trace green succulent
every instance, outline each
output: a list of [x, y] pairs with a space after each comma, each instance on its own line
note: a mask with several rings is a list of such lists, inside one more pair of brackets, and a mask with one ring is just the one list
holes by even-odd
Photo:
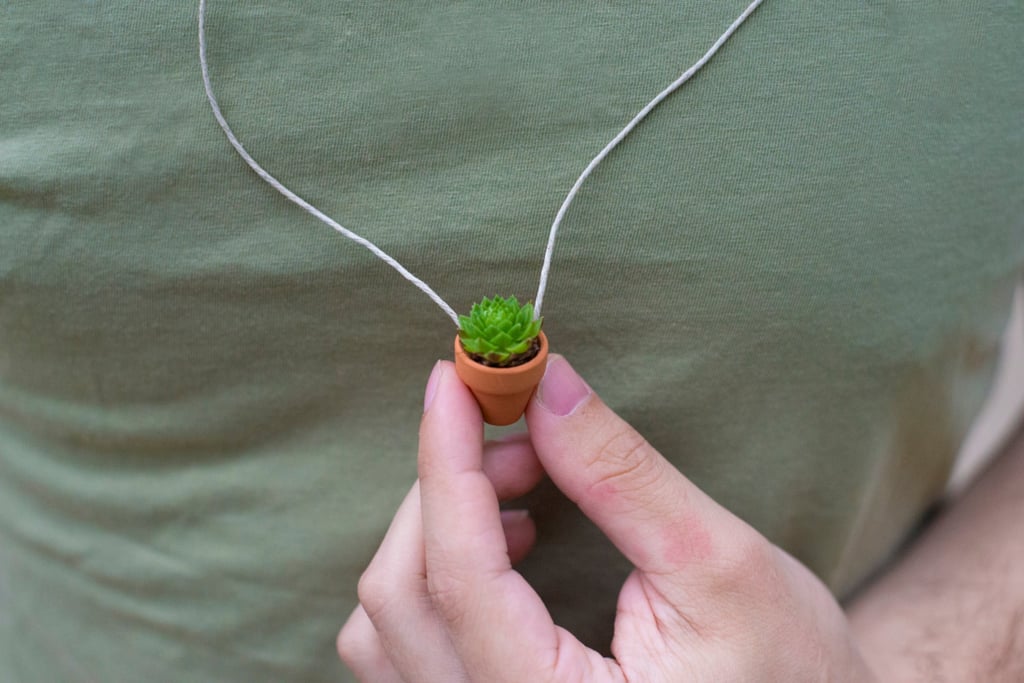
[[515, 297], [503, 298], [496, 296], [491, 299], [485, 298], [473, 306], [468, 316], [459, 316], [459, 335], [463, 348], [476, 360], [490, 366], [507, 367], [523, 363], [535, 354], [536, 348], [535, 340], [540, 332], [542, 318], [534, 320], [534, 311], [532, 303], [520, 305]]

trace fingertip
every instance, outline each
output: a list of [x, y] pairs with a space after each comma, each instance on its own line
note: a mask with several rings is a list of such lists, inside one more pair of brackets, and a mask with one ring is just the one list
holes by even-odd
[[438, 392], [445, 383], [446, 376], [452, 374], [450, 371], [454, 369], [454, 365], [451, 361], [437, 360], [434, 365], [428, 378], [424, 393], [424, 413], [428, 413], [435, 401]]
[[544, 471], [534, 450], [528, 434], [524, 432], [505, 437], [498, 440], [485, 442], [483, 456], [483, 470], [492, 484], [500, 500], [506, 500], [524, 495], [534, 488], [544, 475]]
[[434, 365], [429, 376], [426, 386], [424, 394], [423, 412], [426, 413], [429, 409], [435, 396], [440, 377], [443, 373], [442, 361], [438, 360]]
[[421, 480], [441, 468], [448, 471], [479, 467], [484, 431], [483, 421], [479, 407], [469, 390], [458, 377], [452, 362], [439, 360], [433, 374], [435, 385], [431, 402], [421, 421], [420, 428], [419, 471]]
[[440, 360], [436, 363], [432, 371], [425, 390], [424, 409], [424, 417], [432, 416], [436, 413], [441, 413], [437, 417], [443, 420], [480, 418], [480, 412], [479, 407], [468, 388], [462, 382], [455, 371], [454, 362]]
[[512, 565], [517, 564], [527, 556], [535, 544], [537, 534], [536, 525], [528, 510], [524, 509], [511, 509], [501, 511], [501, 520], [507, 545], [509, 560]]
[[548, 361], [545, 373], [537, 389], [533, 402], [546, 412], [557, 417], [566, 417], [575, 413], [594, 394], [590, 387], [563, 356], [553, 353]]

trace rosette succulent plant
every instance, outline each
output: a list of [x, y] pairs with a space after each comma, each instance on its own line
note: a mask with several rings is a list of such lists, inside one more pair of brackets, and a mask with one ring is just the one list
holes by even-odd
[[509, 367], [523, 363], [530, 359], [537, 351], [537, 340], [543, 319], [534, 319], [534, 311], [532, 303], [520, 305], [515, 297], [503, 298], [496, 296], [491, 299], [486, 298], [472, 307], [470, 315], [459, 317], [459, 337], [463, 347], [477, 362], [496, 367]]

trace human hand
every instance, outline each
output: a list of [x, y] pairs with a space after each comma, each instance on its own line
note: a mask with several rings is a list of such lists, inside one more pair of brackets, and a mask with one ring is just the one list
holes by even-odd
[[[826, 589], [808, 570], [700, 491], [597, 398], [563, 358], [554, 357], [527, 414], [530, 440], [485, 446], [479, 409], [448, 363], [438, 364], [427, 388], [427, 406], [420, 430], [419, 481], [405, 501], [359, 586], [360, 604], [339, 635], [339, 654], [365, 683], [504, 682], [650, 682], [689, 681], [791, 683], [810, 681], [874, 681], [849, 635], [844, 614]], [[521, 495], [539, 479], [541, 467], [636, 567], [620, 591], [611, 658], [602, 657], [555, 624], [538, 595], [511, 565], [528, 551], [534, 531], [529, 519], [499, 511], [499, 498]]]

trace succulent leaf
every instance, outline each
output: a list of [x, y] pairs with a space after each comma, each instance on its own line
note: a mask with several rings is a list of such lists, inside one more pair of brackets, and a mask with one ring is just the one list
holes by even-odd
[[496, 296], [491, 299], [485, 298], [473, 306], [468, 316], [459, 316], [459, 337], [466, 352], [491, 365], [500, 367], [514, 365], [524, 360], [524, 356], [533, 350], [535, 338], [539, 335], [543, 319], [534, 320], [534, 310], [531, 302], [521, 306], [515, 297], [504, 298]]

